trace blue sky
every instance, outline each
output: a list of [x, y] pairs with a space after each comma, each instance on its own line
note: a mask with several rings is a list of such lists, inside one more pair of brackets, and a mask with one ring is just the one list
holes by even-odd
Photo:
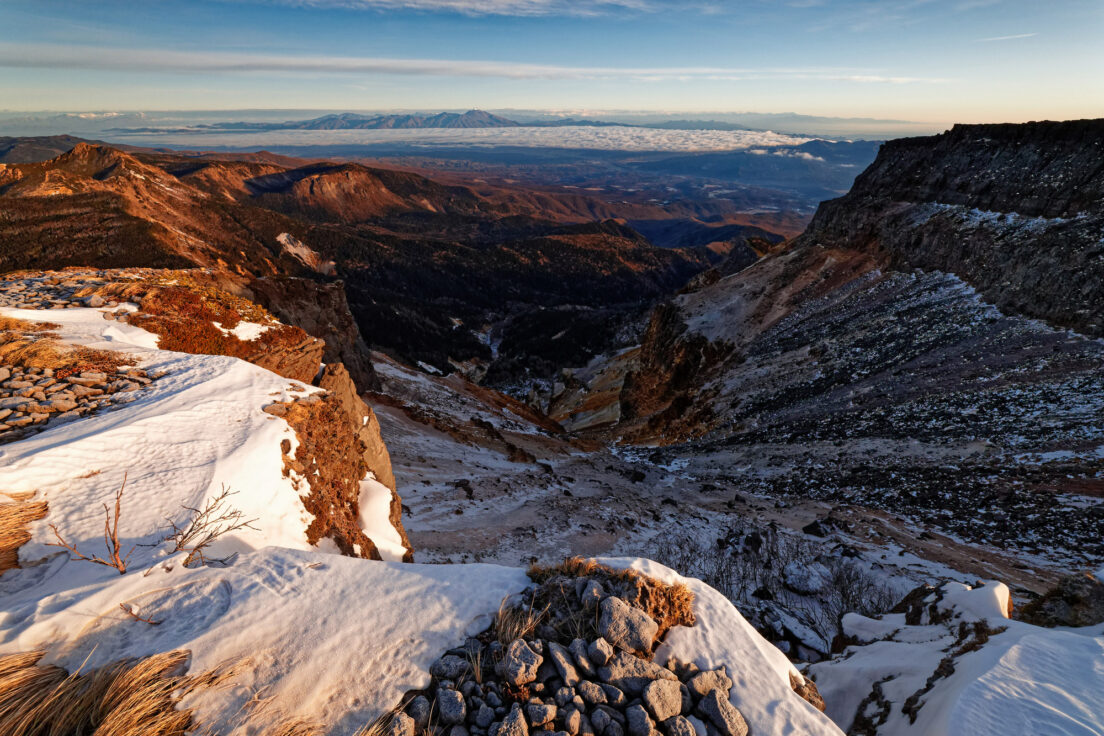
[[39, 110], [309, 108], [358, 110], [493, 108], [601, 110], [751, 111], [935, 121], [1013, 121], [1104, 116], [1104, 0], [688, 0], [144, 0], [0, 0], [0, 110]]

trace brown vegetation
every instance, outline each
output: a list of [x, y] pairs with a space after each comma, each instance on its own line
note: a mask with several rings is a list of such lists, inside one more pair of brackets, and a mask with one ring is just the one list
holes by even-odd
[[[614, 569], [590, 559], [572, 557], [559, 564], [550, 566], [532, 565], [528, 571], [529, 577], [544, 587], [549, 583], [555, 583], [558, 578], [592, 578], [602, 584], [607, 594], [616, 595], [645, 612], [659, 624], [657, 638], [662, 639], [670, 628], [677, 626], [693, 626], [696, 620], [693, 610], [694, 595], [683, 583], [669, 585], [631, 569]], [[537, 604], [542, 603], [538, 593]]]
[[103, 504], [105, 513], [104, 542], [109, 554], [108, 558], [104, 559], [94, 555], [90, 557], [80, 552], [73, 544], [66, 541], [54, 524], [49, 525], [57, 540], [57, 543], [46, 543], [50, 546], [56, 546], [64, 548], [76, 559], [114, 568], [122, 575], [126, 573], [129, 559], [135, 548], [133, 545], [125, 555], [121, 555], [121, 545], [118, 533], [118, 526], [121, 513], [121, 500], [125, 489], [126, 475], [124, 474], [123, 482], [115, 496], [114, 516], [109, 510], [107, 504]]
[[57, 666], [37, 664], [45, 652], [18, 653], [0, 656], [0, 732], [8, 736], [51, 736], [58, 734], [77, 736], [183, 736], [194, 725], [191, 710], [177, 710], [177, 705], [184, 696], [199, 689], [218, 686], [238, 673], [237, 666], [226, 666], [192, 677], [182, 674], [189, 657], [189, 652], [178, 650], [136, 660], [121, 660], [84, 673], [69, 673]]
[[20, 367], [53, 370], [59, 379], [84, 371], [114, 373], [119, 367], [133, 365], [137, 362], [126, 354], [114, 351], [96, 350], [81, 346], [71, 346], [58, 341], [50, 330], [58, 328], [56, 324], [45, 322], [33, 322], [0, 316], [0, 364]]
[[0, 573], [19, 567], [18, 560], [18, 550], [32, 538], [27, 526], [32, 522], [44, 518], [48, 511], [48, 504], [43, 501], [34, 502], [20, 499], [9, 503], [0, 503]]

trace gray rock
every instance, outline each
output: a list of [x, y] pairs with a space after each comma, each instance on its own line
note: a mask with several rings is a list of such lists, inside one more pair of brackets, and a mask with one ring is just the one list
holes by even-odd
[[680, 715], [664, 720], [662, 726], [664, 732], [668, 736], [697, 736], [695, 729], [688, 720]]
[[602, 637], [618, 648], [628, 651], [650, 653], [659, 629], [658, 624], [644, 612], [630, 605], [622, 599], [613, 596], [603, 599], [599, 607], [601, 613], [598, 630]]
[[614, 654], [614, 648], [603, 638], [599, 638], [589, 644], [588, 649], [588, 656], [592, 662], [599, 667], [607, 664]]
[[656, 680], [648, 684], [644, 689], [642, 696], [645, 705], [655, 720], [661, 722], [678, 715], [682, 712], [682, 698], [680, 690], [680, 683], [676, 680]]
[[603, 736], [624, 736], [624, 727], [616, 721], [612, 721], [606, 728]]
[[602, 687], [595, 683], [583, 680], [575, 687], [578, 693], [586, 703], [590, 705], [605, 704], [607, 701], [607, 697]]
[[577, 638], [573, 640], [571, 644], [568, 648], [573, 656], [575, 666], [583, 678], [584, 677], [591, 678], [595, 676], [595, 672], [594, 667], [588, 656], [588, 647], [585, 640]]
[[554, 642], [549, 641], [547, 647], [549, 655], [565, 685], [569, 687], [574, 687], [579, 683], [580, 679], [579, 675], [574, 665], [572, 654], [562, 646]]
[[633, 705], [626, 709], [625, 716], [626, 714], [628, 736], [651, 736], [654, 727], [654, 723], [643, 706], [639, 705]]
[[469, 731], [465, 726], [461, 725], [454, 725], [448, 732], [448, 736], [469, 736]]
[[467, 717], [466, 705], [462, 694], [454, 690], [438, 688], [436, 696], [438, 709], [441, 721], [444, 725], [454, 725], [463, 723]]
[[688, 689], [696, 698], [700, 699], [714, 689], [721, 689], [725, 694], [729, 692], [733, 684], [724, 667], [714, 670], [708, 670], [700, 672], [688, 680], [686, 684]]
[[685, 716], [695, 730], [697, 736], [708, 736], [708, 729], [706, 724], [699, 718], [693, 715]]
[[388, 727], [387, 736], [415, 736], [415, 720], [405, 713], [399, 711], [391, 721]]
[[576, 694], [573, 689], [565, 686], [558, 689], [554, 695], [554, 699], [558, 706], [563, 707], [565, 706], [573, 700]]
[[748, 732], [748, 727], [742, 715], [736, 707], [732, 705], [726, 692], [716, 689], [704, 696], [698, 705], [698, 711], [705, 717], [707, 721], [718, 729], [723, 736], [746, 736]]
[[429, 721], [431, 711], [431, 707], [427, 698], [422, 695], [418, 695], [407, 706], [406, 711], [414, 721], [417, 729], [421, 730], [425, 728]]
[[606, 711], [595, 709], [590, 715], [590, 720], [596, 733], [601, 736], [605, 733], [607, 727], [613, 720]]
[[488, 705], [494, 708], [500, 707], [503, 704], [497, 692], [491, 691], [486, 694], [485, 699]]
[[564, 712], [563, 721], [564, 729], [573, 736], [580, 734], [582, 727], [582, 714], [577, 708], [570, 708]]
[[528, 727], [520, 706], [516, 703], [514, 703], [509, 713], [502, 721], [497, 731], [497, 736], [528, 736]]
[[494, 709], [484, 703], [478, 709], [475, 714], [474, 721], [476, 725], [483, 729], [487, 729], [491, 724], [494, 721], [495, 715]]
[[445, 655], [433, 663], [430, 667], [430, 674], [440, 679], [456, 680], [470, 671], [470, 665], [467, 660], [455, 655]]
[[584, 587], [580, 596], [580, 600], [584, 607], [588, 609], [598, 605], [605, 596], [602, 586], [596, 580], [589, 580]]
[[627, 700], [623, 692], [616, 687], [607, 683], [599, 683], [606, 696], [606, 702], [612, 706], [622, 706], [626, 704]]
[[557, 707], [554, 705], [530, 704], [526, 706], [526, 713], [528, 717], [530, 725], [535, 727], [544, 726], [554, 721], [557, 713]]
[[639, 696], [650, 682], [661, 679], [677, 682], [676, 676], [668, 670], [648, 661], [635, 656], [626, 652], [618, 652], [606, 666], [599, 668], [598, 675], [603, 682], [613, 685], [629, 696]]
[[695, 703], [695, 699], [691, 695], [690, 691], [685, 684], [680, 682], [679, 686], [681, 702], [681, 714], [688, 714], [692, 712]]
[[541, 656], [532, 650], [524, 640], [518, 639], [510, 644], [506, 651], [502, 664], [502, 677], [508, 683], [516, 687], [535, 681], [537, 676], [537, 672], [543, 660]]

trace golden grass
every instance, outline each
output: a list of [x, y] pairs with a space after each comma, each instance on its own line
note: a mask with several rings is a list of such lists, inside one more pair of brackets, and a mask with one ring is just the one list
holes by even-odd
[[31, 537], [28, 527], [31, 522], [44, 518], [48, 510], [48, 504], [43, 501], [35, 502], [18, 501], [9, 503], [0, 503], [0, 574], [8, 570], [18, 567], [18, 551]]
[[59, 328], [57, 324], [45, 322], [32, 322], [15, 318], [0, 315], [0, 333], [8, 332], [21, 333], [37, 333]]
[[537, 611], [532, 599], [527, 607], [513, 606], [508, 603], [509, 598], [503, 598], [494, 620], [493, 626], [497, 640], [505, 647], [517, 639], [531, 637], [547, 612], [548, 605]]
[[63, 377], [84, 371], [92, 371], [112, 373], [122, 366], [136, 365], [136, 360], [127, 354], [115, 351], [97, 350], [81, 346], [71, 346], [49, 337], [48, 333], [32, 334], [8, 331], [0, 334], [0, 364], [18, 366], [25, 368], [52, 369], [57, 377]]
[[602, 583], [607, 593], [622, 597], [630, 603], [648, 613], [659, 625], [659, 639], [673, 626], [693, 626], [696, 621], [693, 611], [694, 594], [682, 583], [669, 585], [631, 569], [614, 569], [590, 559], [572, 557], [559, 564], [549, 566], [531, 565], [528, 571], [529, 577], [539, 584], [561, 577], [573, 578], [582, 577], [593, 578]]
[[218, 686], [239, 672], [241, 665], [226, 665], [195, 677], [189, 677], [182, 674], [189, 657], [189, 652], [178, 650], [135, 660], [121, 660], [87, 672], [67, 674], [64, 669], [51, 665], [39, 665], [43, 651], [0, 656], [0, 732], [6, 736], [183, 736], [194, 726], [191, 711], [176, 709], [180, 699], [194, 690]]
[[325, 732], [324, 728], [319, 724], [297, 717], [289, 717], [279, 722], [265, 732], [267, 736], [324, 736]]

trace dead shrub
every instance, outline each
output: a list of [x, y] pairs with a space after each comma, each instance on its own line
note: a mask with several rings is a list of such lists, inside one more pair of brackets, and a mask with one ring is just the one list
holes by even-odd
[[236, 493], [223, 486], [220, 494], [205, 503], [202, 509], [182, 507], [191, 514], [186, 522], [181, 525], [167, 519], [171, 532], [161, 541], [173, 543], [173, 553], [187, 551], [188, 555], [184, 563], [187, 568], [196, 562], [207, 564], [206, 549], [219, 538], [229, 533], [243, 529], [256, 529], [250, 524], [257, 519], [245, 519], [243, 512], [228, 505], [228, 498]]
[[53, 370], [55, 377], [62, 378], [84, 371], [115, 373], [120, 367], [134, 365], [137, 361], [127, 354], [115, 351], [97, 350], [81, 346], [67, 345], [53, 338], [50, 333], [9, 332], [0, 333], [0, 364], [30, 368]]
[[32, 538], [28, 528], [29, 524], [45, 517], [48, 511], [48, 504], [44, 501], [33, 502], [20, 500], [8, 503], [0, 503], [0, 573], [19, 567], [18, 560], [18, 550]]
[[121, 546], [118, 534], [118, 526], [121, 515], [121, 500], [125, 489], [126, 479], [125, 473], [123, 482], [116, 494], [115, 498], [114, 515], [109, 511], [107, 504], [103, 504], [105, 513], [104, 542], [109, 554], [108, 560], [94, 555], [90, 557], [80, 552], [73, 544], [66, 541], [54, 524], [49, 525], [58, 541], [46, 544], [64, 548], [76, 559], [114, 568], [122, 575], [126, 573], [128, 561], [136, 546], [132, 546], [125, 555], [121, 555]]

